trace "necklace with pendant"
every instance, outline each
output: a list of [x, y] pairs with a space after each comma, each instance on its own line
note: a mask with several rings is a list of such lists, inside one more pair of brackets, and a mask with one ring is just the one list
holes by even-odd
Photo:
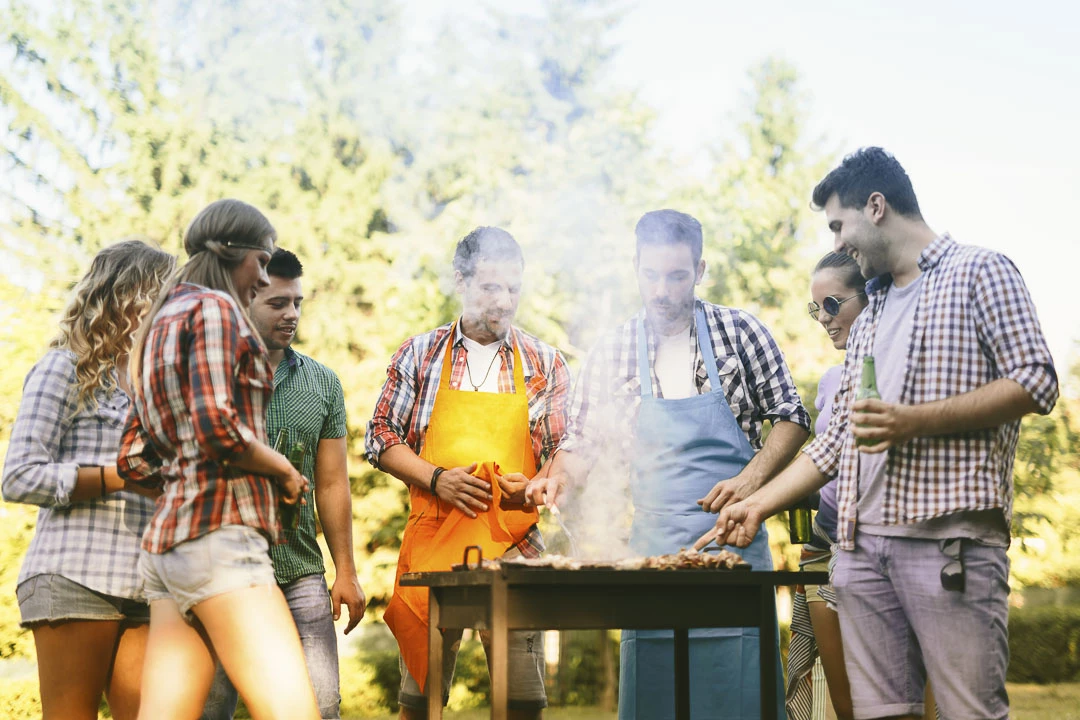
[[492, 369], [495, 361], [499, 356], [499, 352], [497, 349], [480, 383], [475, 383], [471, 371], [471, 367], [466, 356], [466, 367], [468, 375], [468, 381], [470, 385], [472, 385], [474, 391], [479, 391], [479, 388], [485, 384]]

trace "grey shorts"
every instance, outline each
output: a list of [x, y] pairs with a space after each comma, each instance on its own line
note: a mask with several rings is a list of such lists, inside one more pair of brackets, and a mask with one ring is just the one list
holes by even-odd
[[856, 531], [854, 551], [840, 551], [832, 579], [839, 601], [839, 614], [847, 669], [856, 719], [923, 714], [924, 686], [928, 677], [942, 717], [958, 720], [1003, 720], [1010, 716], [1005, 681], [1009, 655], [1007, 629], [1009, 564], [1005, 549], [964, 540], [961, 554], [967, 586], [961, 591], [943, 589], [941, 571], [950, 561], [939, 540], [876, 536]]
[[152, 554], [145, 551], [140, 552], [139, 568], [148, 602], [170, 598], [177, 603], [181, 612], [188, 620], [192, 619], [191, 608], [201, 602], [218, 595], [237, 590], [266, 585], [276, 586], [267, 538], [254, 528], [238, 525], [227, 525], [195, 539], [186, 541], [161, 554]]
[[21, 617], [21, 627], [28, 628], [40, 623], [76, 620], [120, 621], [126, 624], [141, 624], [149, 621], [149, 607], [145, 602], [100, 593], [57, 574], [42, 574], [27, 579], [18, 585], [16, 591]]
[[[508, 633], [508, 705], [509, 709], [526, 710], [540, 709], [548, 706], [544, 684], [544, 671], [545, 663], [542, 632], [534, 631], [521, 631]], [[462, 634], [461, 630], [446, 630], [444, 634], [443, 685], [443, 705], [447, 703]], [[399, 655], [399, 667], [402, 678], [398, 699], [400, 705], [414, 710], [424, 710], [427, 706], [427, 701], [414, 678], [410, 674]], [[480, 633], [487, 653], [488, 650], [487, 633]]]

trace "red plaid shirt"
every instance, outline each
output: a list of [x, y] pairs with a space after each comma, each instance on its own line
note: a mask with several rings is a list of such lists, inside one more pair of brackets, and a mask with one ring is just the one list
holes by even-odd
[[[394, 355], [387, 370], [387, 379], [382, 389], [365, 437], [365, 447], [369, 461], [377, 467], [380, 454], [393, 445], [405, 443], [419, 455], [421, 451], [434, 404], [452, 324], [447, 324], [428, 333], [408, 339]], [[561, 354], [554, 348], [529, 334], [515, 328], [511, 331], [521, 354], [527, 394], [534, 455], [538, 467], [558, 446], [566, 429], [570, 384], [569, 370]], [[499, 392], [513, 392], [513, 349], [505, 341], [499, 350], [503, 362], [499, 376]], [[460, 336], [453, 347], [451, 388], [460, 388], [465, 374], [467, 351]]]
[[164, 490], [143, 537], [142, 548], [152, 553], [163, 553], [185, 541], [199, 537], [225, 525], [245, 525], [260, 530], [276, 543], [283, 540], [277, 515], [277, 492], [272, 480], [231, 467], [227, 460], [245, 451], [253, 440], [266, 441], [265, 417], [272, 390], [272, 371], [264, 348], [230, 295], [183, 282], [175, 288], [155, 318], [145, 344], [139, 387], [133, 388], [134, 404], [123, 434], [118, 461], [118, 473], [131, 481], [144, 482], [159, 474]]

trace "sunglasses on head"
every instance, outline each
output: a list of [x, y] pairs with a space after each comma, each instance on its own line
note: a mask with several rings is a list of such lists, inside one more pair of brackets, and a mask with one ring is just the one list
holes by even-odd
[[866, 292], [860, 292], [846, 298], [840, 299], [833, 296], [828, 296], [824, 298], [821, 305], [813, 301], [808, 303], [808, 312], [813, 319], [817, 320], [820, 311], [824, 310], [827, 315], [836, 316], [840, 310], [840, 306], [850, 300], [861, 296], [865, 296]]
[[965, 588], [965, 574], [962, 557], [962, 538], [951, 538], [942, 542], [941, 547], [943, 554], [949, 559], [941, 571], [940, 576], [941, 586], [947, 591], [963, 592]]

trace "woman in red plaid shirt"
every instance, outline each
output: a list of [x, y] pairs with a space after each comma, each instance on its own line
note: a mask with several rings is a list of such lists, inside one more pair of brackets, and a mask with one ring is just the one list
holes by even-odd
[[140, 571], [152, 613], [143, 679], [140, 718], [197, 717], [205, 703], [218, 657], [254, 718], [319, 718], [296, 627], [273, 575], [268, 543], [282, 541], [277, 502], [297, 503], [308, 483], [283, 456], [266, 445], [265, 413], [272, 389], [272, 373], [265, 348], [249, 322], [246, 309], [258, 288], [268, 286], [266, 270], [277, 234], [259, 210], [237, 200], [222, 200], [209, 205], [195, 218], [184, 237], [189, 260], [160, 297], [137, 336], [131, 362], [134, 407], [123, 436], [118, 463], [119, 474], [135, 482], [161, 483], [163, 493], [143, 537]]

